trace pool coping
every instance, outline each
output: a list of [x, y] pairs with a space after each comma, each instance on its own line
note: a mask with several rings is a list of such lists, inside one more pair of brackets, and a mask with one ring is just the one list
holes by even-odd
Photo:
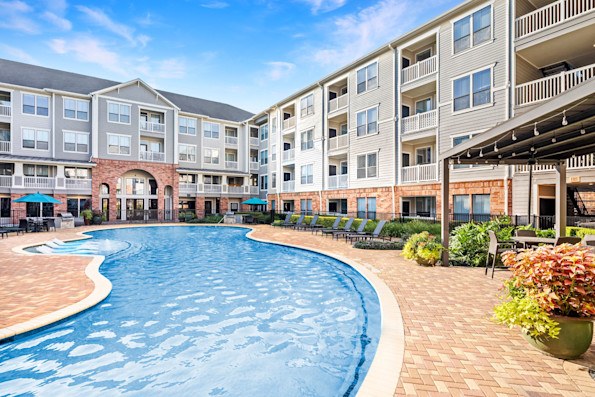
[[[306, 247], [299, 245], [258, 238], [253, 235], [258, 229], [245, 225], [223, 224], [206, 224], [165, 223], [161, 224], [133, 224], [100, 226], [92, 230], [78, 232], [76, 237], [62, 240], [68, 242], [93, 238], [85, 233], [94, 231], [127, 228], [171, 226], [200, 226], [233, 227], [247, 229], [246, 237], [255, 241], [306, 250], [335, 259], [351, 267], [359, 273], [371, 284], [379, 299], [381, 316], [381, 334], [372, 363], [357, 393], [357, 397], [366, 397], [393, 396], [397, 387], [403, 363], [405, 346], [404, 327], [401, 312], [395, 296], [385, 282], [370, 270], [354, 260], [320, 249]], [[85, 270], [85, 274], [94, 284], [94, 289], [89, 295], [80, 301], [50, 313], [45, 314], [15, 325], [0, 329], [0, 343], [14, 338], [32, 333], [57, 322], [62, 321], [94, 306], [101, 302], [110, 294], [112, 287], [111, 281], [99, 272], [99, 268], [106, 258], [100, 255], [83, 255], [92, 258]], [[13, 252], [26, 255], [48, 255], [46, 254], [28, 252], [24, 250], [44, 243], [37, 242], [18, 246], [12, 248]], [[84, 256], [72, 254], [60, 254], [60, 256]]]

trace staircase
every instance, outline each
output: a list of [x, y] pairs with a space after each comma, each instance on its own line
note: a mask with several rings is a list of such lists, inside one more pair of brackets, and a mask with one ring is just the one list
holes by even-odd
[[589, 212], [584, 202], [581, 197], [579, 190], [575, 187], [567, 187], [567, 193], [569, 198], [572, 205], [571, 209], [574, 216], [588, 216]]

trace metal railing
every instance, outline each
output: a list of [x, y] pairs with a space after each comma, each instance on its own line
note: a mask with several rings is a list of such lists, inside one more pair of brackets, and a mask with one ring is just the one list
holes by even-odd
[[0, 175], [0, 187], [12, 187], [13, 179], [13, 177], [8, 175]]
[[259, 146], [259, 138], [255, 137], [251, 137], [250, 136], [249, 141], [250, 146]]
[[403, 69], [402, 72], [402, 85], [416, 80], [436, 72], [437, 70], [437, 57], [436, 55], [424, 60]]
[[595, 2], [592, 0], [562, 0], [547, 5], [515, 19], [515, 37], [518, 39], [540, 31], [568, 20], [579, 16], [589, 12], [595, 9]]
[[344, 135], [339, 135], [332, 138], [329, 138], [328, 147], [329, 145], [329, 151], [334, 150], [345, 148], [348, 146], [349, 142], [349, 135], [347, 134], [342, 134]]
[[197, 191], [197, 186], [199, 186], [195, 183], [180, 183], [179, 186], [179, 191], [182, 193], [196, 193]]
[[250, 194], [259, 194], [259, 186], [250, 186]]
[[250, 164], [250, 170], [253, 171], [258, 171], [259, 169], [259, 162], [257, 162], [251, 161]]
[[163, 133], [165, 132], [165, 124], [161, 123], [149, 122], [145, 120], [141, 119], [140, 120], [140, 129], [144, 131]]
[[291, 180], [287, 181], [283, 181], [283, 192], [293, 192], [295, 189], [295, 180]]
[[[567, 170], [580, 169], [595, 168], [595, 154], [592, 153], [569, 158], [566, 160]], [[554, 171], [555, 169], [555, 165], [549, 164], [542, 164], [528, 165], [525, 164], [521, 165], [516, 165], [515, 171], [520, 173], [529, 172], [530, 167], [533, 167], [533, 172]]]
[[9, 141], [0, 141], [0, 152], [6, 153], [10, 153], [11, 149], [11, 142]]
[[413, 182], [428, 181], [437, 180], [437, 172], [436, 163], [431, 163], [429, 164], [417, 165], [402, 168], [402, 182], [407, 183]]
[[328, 188], [331, 189], [338, 189], [347, 188], [348, 186], [348, 174], [344, 174], [340, 175], [328, 176]]
[[236, 161], [225, 161], [225, 167], [231, 169], [237, 169], [238, 167], [238, 162]]
[[238, 143], [238, 137], [230, 136], [225, 136], [225, 143], [229, 145], [237, 145]]
[[438, 126], [437, 125], [438, 114], [436, 109], [403, 118], [402, 121], [402, 132], [403, 134], [415, 132], [430, 128], [434, 128]]
[[24, 186], [28, 188], [55, 188], [55, 177], [36, 177], [24, 176]]
[[0, 116], [5, 116], [10, 117], [11, 115], [11, 106], [1, 105], [0, 106]]
[[233, 194], [243, 194], [245, 189], [244, 190], [244, 186], [234, 186], [230, 185], [229, 187], [228, 185], [228, 193]]
[[0, 225], [4, 227], [12, 227], [19, 226], [19, 220], [26, 218], [26, 209], [12, 209], [10, 210], [5, 210], [0, 213]]
[[329, 106], [328, 113], [331, 113], [347, 106], [348, 104], [348, 94], [344, 94], [340, 96], [333, 99], [329, 101]]
[[283, 163], [290, 162], [292, 162], [295, 158], [295, 151], [294, 149], [290, 149], [288, 150], [284, 150], [282, 153], [282, 159]]
[[91, 189], [92, 187], [92, 180], [90, 179], [84, 179], [66, 178], [65, 181], [66, 188], [71, 189]]
[[296, 126], [296, 117], [294, 116], [282, 121], [282, 130], [286, 130]]
[[155, 162], [161, 162], [165, 161], [165, 153], [161, 152], [141, 151], [140, 152], [140, 160]]
[[221, 193], [222, 191], [222, 186], [224, 185], [206, 184], [204, 186], [204, 192], [207, 193]]

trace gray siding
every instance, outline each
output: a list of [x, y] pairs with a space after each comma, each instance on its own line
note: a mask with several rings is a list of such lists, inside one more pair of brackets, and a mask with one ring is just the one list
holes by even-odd
[[[87, 100], [89, 104], [88, 121], [65, 118], [64, 115], [64, 96], [56, 95], [55, 98], [55, 140], [56, 158], [71, 160], [85, 161], [90, 159], [92, 151], [91, 126], [92, 110], [91, 100]], [[64, 131], [81, 132], [89, 133], [89, 141], [88, 153], [80, 153], [64, 152]], [[72, 99], [83, 100], [85, 99], [65, 96], [67, 98]]]

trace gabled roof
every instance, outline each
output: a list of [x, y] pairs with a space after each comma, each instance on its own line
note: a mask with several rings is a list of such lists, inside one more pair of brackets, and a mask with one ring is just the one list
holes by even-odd
[[176, 104], [180, 109], [181, 111], [194, 114], [203, 115], [216, 119], [226, 120], [240, 122], [247, 120], [254, 115], [252, 113], [231, 105], [188, 96], [160, 90], [156, 90]]
[[101, 95], [111, 91], [126, 87], [128, 86], [137, 84], [140, 85], [142, 84], [145, 89], [154, 94], [159, 98], [173, 107], [179, 109], [179, 107], [163, 95], [154, 89], [140, 78], [136, 78], [127, 82], [117, 84], [113, 86], [107, 87], [97, 91], [89, 93], [92, 95]]

